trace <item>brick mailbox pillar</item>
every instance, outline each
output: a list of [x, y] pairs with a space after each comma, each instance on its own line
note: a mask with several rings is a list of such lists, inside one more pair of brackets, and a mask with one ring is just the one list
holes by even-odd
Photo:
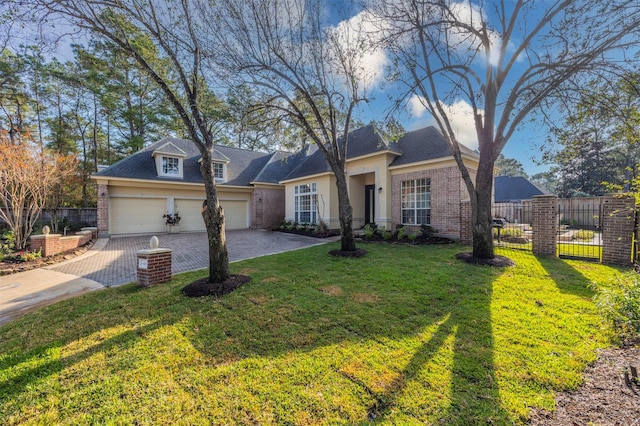
[[172, 276], [171, 270], [172, 266], [172, 250], [165, 248], [158, 248], [158, 239], [154, 236], [151, 240], [149, 249], [141, 250], [137, 251], [137, 281], [139, 285], [147, 287], [162, 283], [170, 280]]
[[532, 252], [536, 255], [542, 256], [555, 257], [557, 248], [558, 206], [557, 198], [551, 195], [532, 196], [532, 219], [531, 223], [533, 231], [532, 240]]
[[609, 264], [627, 265], [631, 264], [632, 242], [634, 227], [634, 211], [635, 201], [633, 197], [626, 195], [614, 195], [605, 197], [603, 205], [602, 232], [602, 263]]

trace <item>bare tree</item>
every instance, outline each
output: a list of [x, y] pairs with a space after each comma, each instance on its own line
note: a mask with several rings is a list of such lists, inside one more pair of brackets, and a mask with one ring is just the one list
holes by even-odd
[[208, 235], [209, 253], [209, 282], [220, 283], [226, 281], [230, 275], [224, 223], [224, 213], [218, 200], [213, 168], [214, 143], [222, 131], [224, 116], [222, 104], [211, 91], [216, 81], [203, 61], [201, 42], [205, 39], [200, 32], [202, 22], [194, 9], [195, 0], [37, 0], [51, 16], [62, 17], [75, 28], [84, 29], [111, 42], [136, 61], [161, 89], [171, 105], [180, 117], [188, 135], [197, 147], [202, 157], [201, 170], [205, 185], [206, 201], [202, 212]]
[[[409, 95], [418, 100], [431, 115], [451, 147], [470, 196], [473, 226], [473, 256], [489, 260], [494, 257], [491, 208], [494, 163], [505, 145], [525, 120], [567, 81], [586, 71], [594, 71], [634, 53], [630, 49], [637, 45], [640, 4], [635, 0], [556, 0], [552, 1], [524, 0], [460, 0], [369, 0], [369, 7], [385, 37], [385, 46], [395, 57], [398, 75], [408, 89], [398, 101], [406, 101]], [[448, 106], [462, 100], [468, 105], [477, 135], [480, 154], [478, 169], [475, 178], [463, 161], [451, 110]]]
[[346, 22], [340, 27], [333, 27], [326, 19], [329, 3], [320, 1], [314, 2], [299, 0], [230, 0], [221, 3], [218, 16], [210, 21], [225, 31], [217, 32], [219, 49], [211, 52], [228, 72], [229, 81], [239, 86], [250, 87], [260, 94], [259, 99], [266, 99], [261, 107], [274, 111], [301, 129], [306, 138], [314, 142], [322, 152], [336, 178], [341, 232], [341, 251], [351, 252], [356, 250], [352, 226], [353, 215], [348, 193], [348, 183], [345, 169], [350, 127], [356, 105], [366, 100], [367, 73], [362, 61], [367, 47], [357, 24]]
[[28, 135], [21, 137], [19, 144], [9, 138], [7, 132], [1, 132], [0, 140], [0, 217], [14, 233], [17, 250], [25, 249], [34, 226], [37, 221], [50, 193], [56, 185], [75, 172], [75, 158], [71, 156], [66, 156], [42, 152], [37, 145]]

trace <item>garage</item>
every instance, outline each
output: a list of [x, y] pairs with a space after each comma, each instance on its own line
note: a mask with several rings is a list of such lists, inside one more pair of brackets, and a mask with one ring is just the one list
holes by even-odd
[[201, 212], [202, 206], [202, 200], [198, 199], [182, 199], [176, 198], [174, 202], [175, 212], [178, 212], [181, 218], [180, 225], [180, 231], [182, 232], [205, 231], [205, 226]]
[[220, 200], [220, 204], [224, 210], [225, 218], [225, 226], [227, 230], [241, 229], [245, 229], [249, 228], [249, 205], [248, 201], [238, 200]]
[[[178, 212], [181, 218], [180, 227], [180, 231], [204, 231], [205, 227], [201, 212], [203, 200], [185, 199], [175, 198], [175, 211]], [[220, 200], [220, 203], [224, 210], [227, 230], [241, 229], [245, 229], [249, 228], [248, 201], [240, 200]]]
[[110, 234], [128, 234], [143, 233], [166, 232], [165, 220], [162, 216], [167, 210], [167, 203], [166, 198], [134, 198], [118, 197], [110, 199], [109, 206], [110, 218], [109, 216], [110, 227]]

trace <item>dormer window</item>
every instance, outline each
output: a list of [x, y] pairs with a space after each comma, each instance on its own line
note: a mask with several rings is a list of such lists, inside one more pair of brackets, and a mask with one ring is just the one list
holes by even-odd
[[224, 175], [224, 170], [225, 166], [224, 163], [220, 162], [215, 162], [214, 160], [213, 164], [214, 178], [220, 180], [224, 180], [225, 176]]
[[178, 178], [183, 178], [183, 161], [186, 156], [186, 153], [171, 142], [168, 142], [153, 151], [152, 156], [155, 160], [157, 173], [159, 177]]
[[173, 175], [178, 176], [180, 175], [179, 158], [171, 157], [166, 157], [162, 156], [162, 173], [165, 175]]

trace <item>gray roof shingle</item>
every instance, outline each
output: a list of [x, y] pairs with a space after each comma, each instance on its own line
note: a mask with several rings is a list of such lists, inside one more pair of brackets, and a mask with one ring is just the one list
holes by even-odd
[[[171, 137], [167, 137], [118, 162], [94, 175], [98, 177], [115, 177], [162, 181], [168, 181], [198, 183], [203, 183], [199, 162], [201, 155], [194, 143], [188, 140]], [[227, 179], [224, 184], [229, 185], [248, 186], [261, 171], [271, 158], [272, 154], [241, 149], [220, 145], [215, 145], [214, 158], [227, 162]], [[154, 159], [152, 153], [169, 142], [184, 153], [183, 168], [183, 178], [158, 176]]]
[[[330, 168], [322, 152], [315, 145], [307, 145], [296, 154], [282, 152], [270, 153], [252, 151], [221, 145], [215, 145], [214, 158], [227, 163], [227, 176], [224, 185], [247, 186], [257, 182], [268, 183], [275, 183], [321, 173], [329, 172]], [[201, 155], [194, 143], [189, 140], [167, 137], [95, 174], [96, 177], [114, 177], [161, 181], [203, 183], [199, 163]], [[440, 133], [433, 126], [406, 133], [396, 142], [388, 142], [373, 125], [368, 125], [350, 132], [347, 150], [347, 159], [385, 151], [398, 155], [389, 166], [404, 165], [439, 158], [452, 156], [452, 151]], [[183, 178], [158, 176], [155, 161], [152, 155], [154, 151], [183, 156]], [[462, 145], [462, 152], [477, 157], [474, 152]]]
[[532, 183], [524, 177], [500, 176], [496, 176], [494, 179], [494, 202], [517, 202], [530, 199], [536, 195], [544, 195], [548, 193]]

